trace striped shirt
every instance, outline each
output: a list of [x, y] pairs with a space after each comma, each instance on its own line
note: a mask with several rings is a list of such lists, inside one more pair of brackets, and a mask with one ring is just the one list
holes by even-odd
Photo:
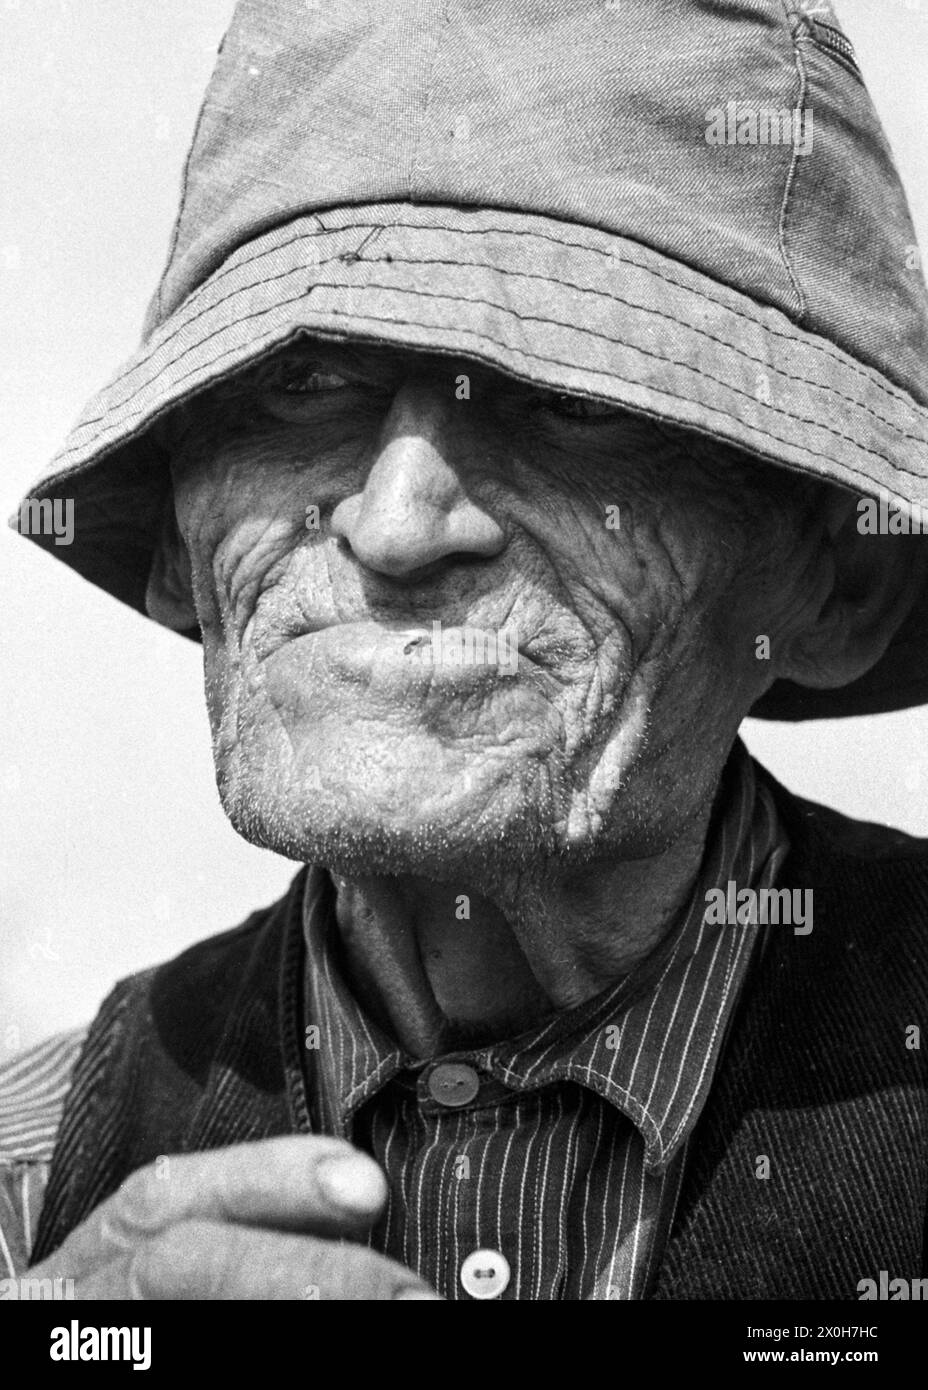
[[467, 1261], [478, 1251], [492, 1252], [486, 1268], [509, 1268], [509, 1281], [498, 1297], [517, 1300], [638, 1299], [648, 1294], [672, 1218], [688, 1143], [707, 1096], [729, 1022], [758, 937], [757, 926], [711, 925], [705, 921], [708, 889], [772, 887], [788, 847], [770, 795], [755, 779], [753, 764], [739, 741], [727, 768], [698, 884], [678, 928], [635, 972], [597, 997], [508, 1042], [450, 1053], [415, 1064], [362, 1009], [338, 969], [331, 883], [326, 874], [311, 874], [306, 888], [307, 1024], [318, 1026], [318, 1049], [311, 1052], [315, 1127], [349, 1138], [377, 1158], [387, 1176], [391, 1198], [370, 1243], [414, 1270], [448, 1299], [470, 1298]]
[[[305, 994], [308, 1084], [315, 1130], [345, 1136], [376, 1157], [387, 1175], [390, 1201], [369, 1242], [412, 1269], [450, 1300], [492, 1296], [507, 1300], [637, 1299], [648, 1296], [671, 1225], [690, 1139], [704, 1105], [750, 961], [761, 942], [757, 925], [706, 921], [709, 889], [773, 888], [789, 846], [772, 800], [739, 741], [726, 768], [698, 881], [682, 920], [640, 967], [602, 994], [509, 1041], [452, 1052], [422, 1062], [407, 1055], [362, 1008], [339, 969], [332, 879], [319, 867], [308, 874], [303, 915], [307, 955]], [[58, 1037], [0, 1069], [0, 1272], [22, 1270], [28, 1258], [63, 1100], [83, 1032]]]
[[13, 1277], [26, 1268], [38, 1220], [56, 1134], [73, 1069], [85, 1037], [85, 1028], [56, 1035], [0, 1067], [0, 1278]]

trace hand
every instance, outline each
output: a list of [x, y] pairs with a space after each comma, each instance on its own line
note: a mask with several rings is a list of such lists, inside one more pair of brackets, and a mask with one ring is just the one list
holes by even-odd
[[359, 1243], [381, 1212], [387, 1197], [387, 1182], [378, 1164], [343, 1140], [322, 1136], [290, 1136], [194, 1154], [164, 1157], [135, 1172], [73, 1232], [53, 1255], [29, 1271], [30, 1278], [73, 1279], [76, 1299], [204, 1300], [281, 1300], [314, 1298], [344, 1300], [435, 1299], [439, 1297], [406, 1268]]

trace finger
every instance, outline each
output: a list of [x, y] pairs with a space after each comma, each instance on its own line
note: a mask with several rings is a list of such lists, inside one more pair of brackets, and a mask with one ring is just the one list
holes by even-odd
[[170, 1156], [136, 1171], [67, 1239], [58, 1263], [94, 1265], [106, 1260], [112, 1251], [123, 1249], [180, 1221], [199, 1219], [257, 1225], [273, 1229], [305, 1231], [326, 1236], [359, 1236], [371, 1226], [387, 1200], [387, 1182], [376, 1162], [344, 1141], [327, 1136], [288, 1136], [194, 1154]]
[[355, 1243], [262, 1230], [225, 1223], [186, 1221], [168, 1227], [89, 1275], [76, 1289], [79, 1299], [190, 1300], [349, 1300], [438, 1299], [438, 1295], [406, 1268], [380, 1254]]

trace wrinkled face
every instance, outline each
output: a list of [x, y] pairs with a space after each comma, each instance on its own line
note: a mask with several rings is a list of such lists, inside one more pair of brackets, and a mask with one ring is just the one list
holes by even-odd
[[503, 864], [519, 870], [558, 852], [567, 863], [618, 849], [630, 858], [658, 851], [708, 801], [741, 718], [778, 673], [778, 655], [808, 601], [814, 540], [805, 491], [775, 470], [753, 467], [614, 408], [547, 393], [460, 360], [303, 340], [188, 408], [172, 444], [176, 518], [192, 566], [192, 592], [203, 633], [208, 699], [220, 792], [226, 811], [243, 835], [293, 858], [326, 863], [339, 872], [416, 872], [446, 879]]

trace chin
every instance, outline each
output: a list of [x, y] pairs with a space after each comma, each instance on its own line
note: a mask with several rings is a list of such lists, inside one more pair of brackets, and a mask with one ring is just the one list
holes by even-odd
[[333, 775], [334, 786], [295, 787], [274, 776], [221, 778], [220, 796], [226, 815], [242, 838], [297, 862], [322, 864], [345, 877], [411, 874], [446, 882], [481, 881], [540, 865], [558, 851], [554, 812], [535, 771], [531, 778], [526, 770], [506, 781], [471, 774], [469, 788], [461, 775], [437, 787], [436, 774], [419, 768], [412, 772], [383, 775], [377, 780]]

